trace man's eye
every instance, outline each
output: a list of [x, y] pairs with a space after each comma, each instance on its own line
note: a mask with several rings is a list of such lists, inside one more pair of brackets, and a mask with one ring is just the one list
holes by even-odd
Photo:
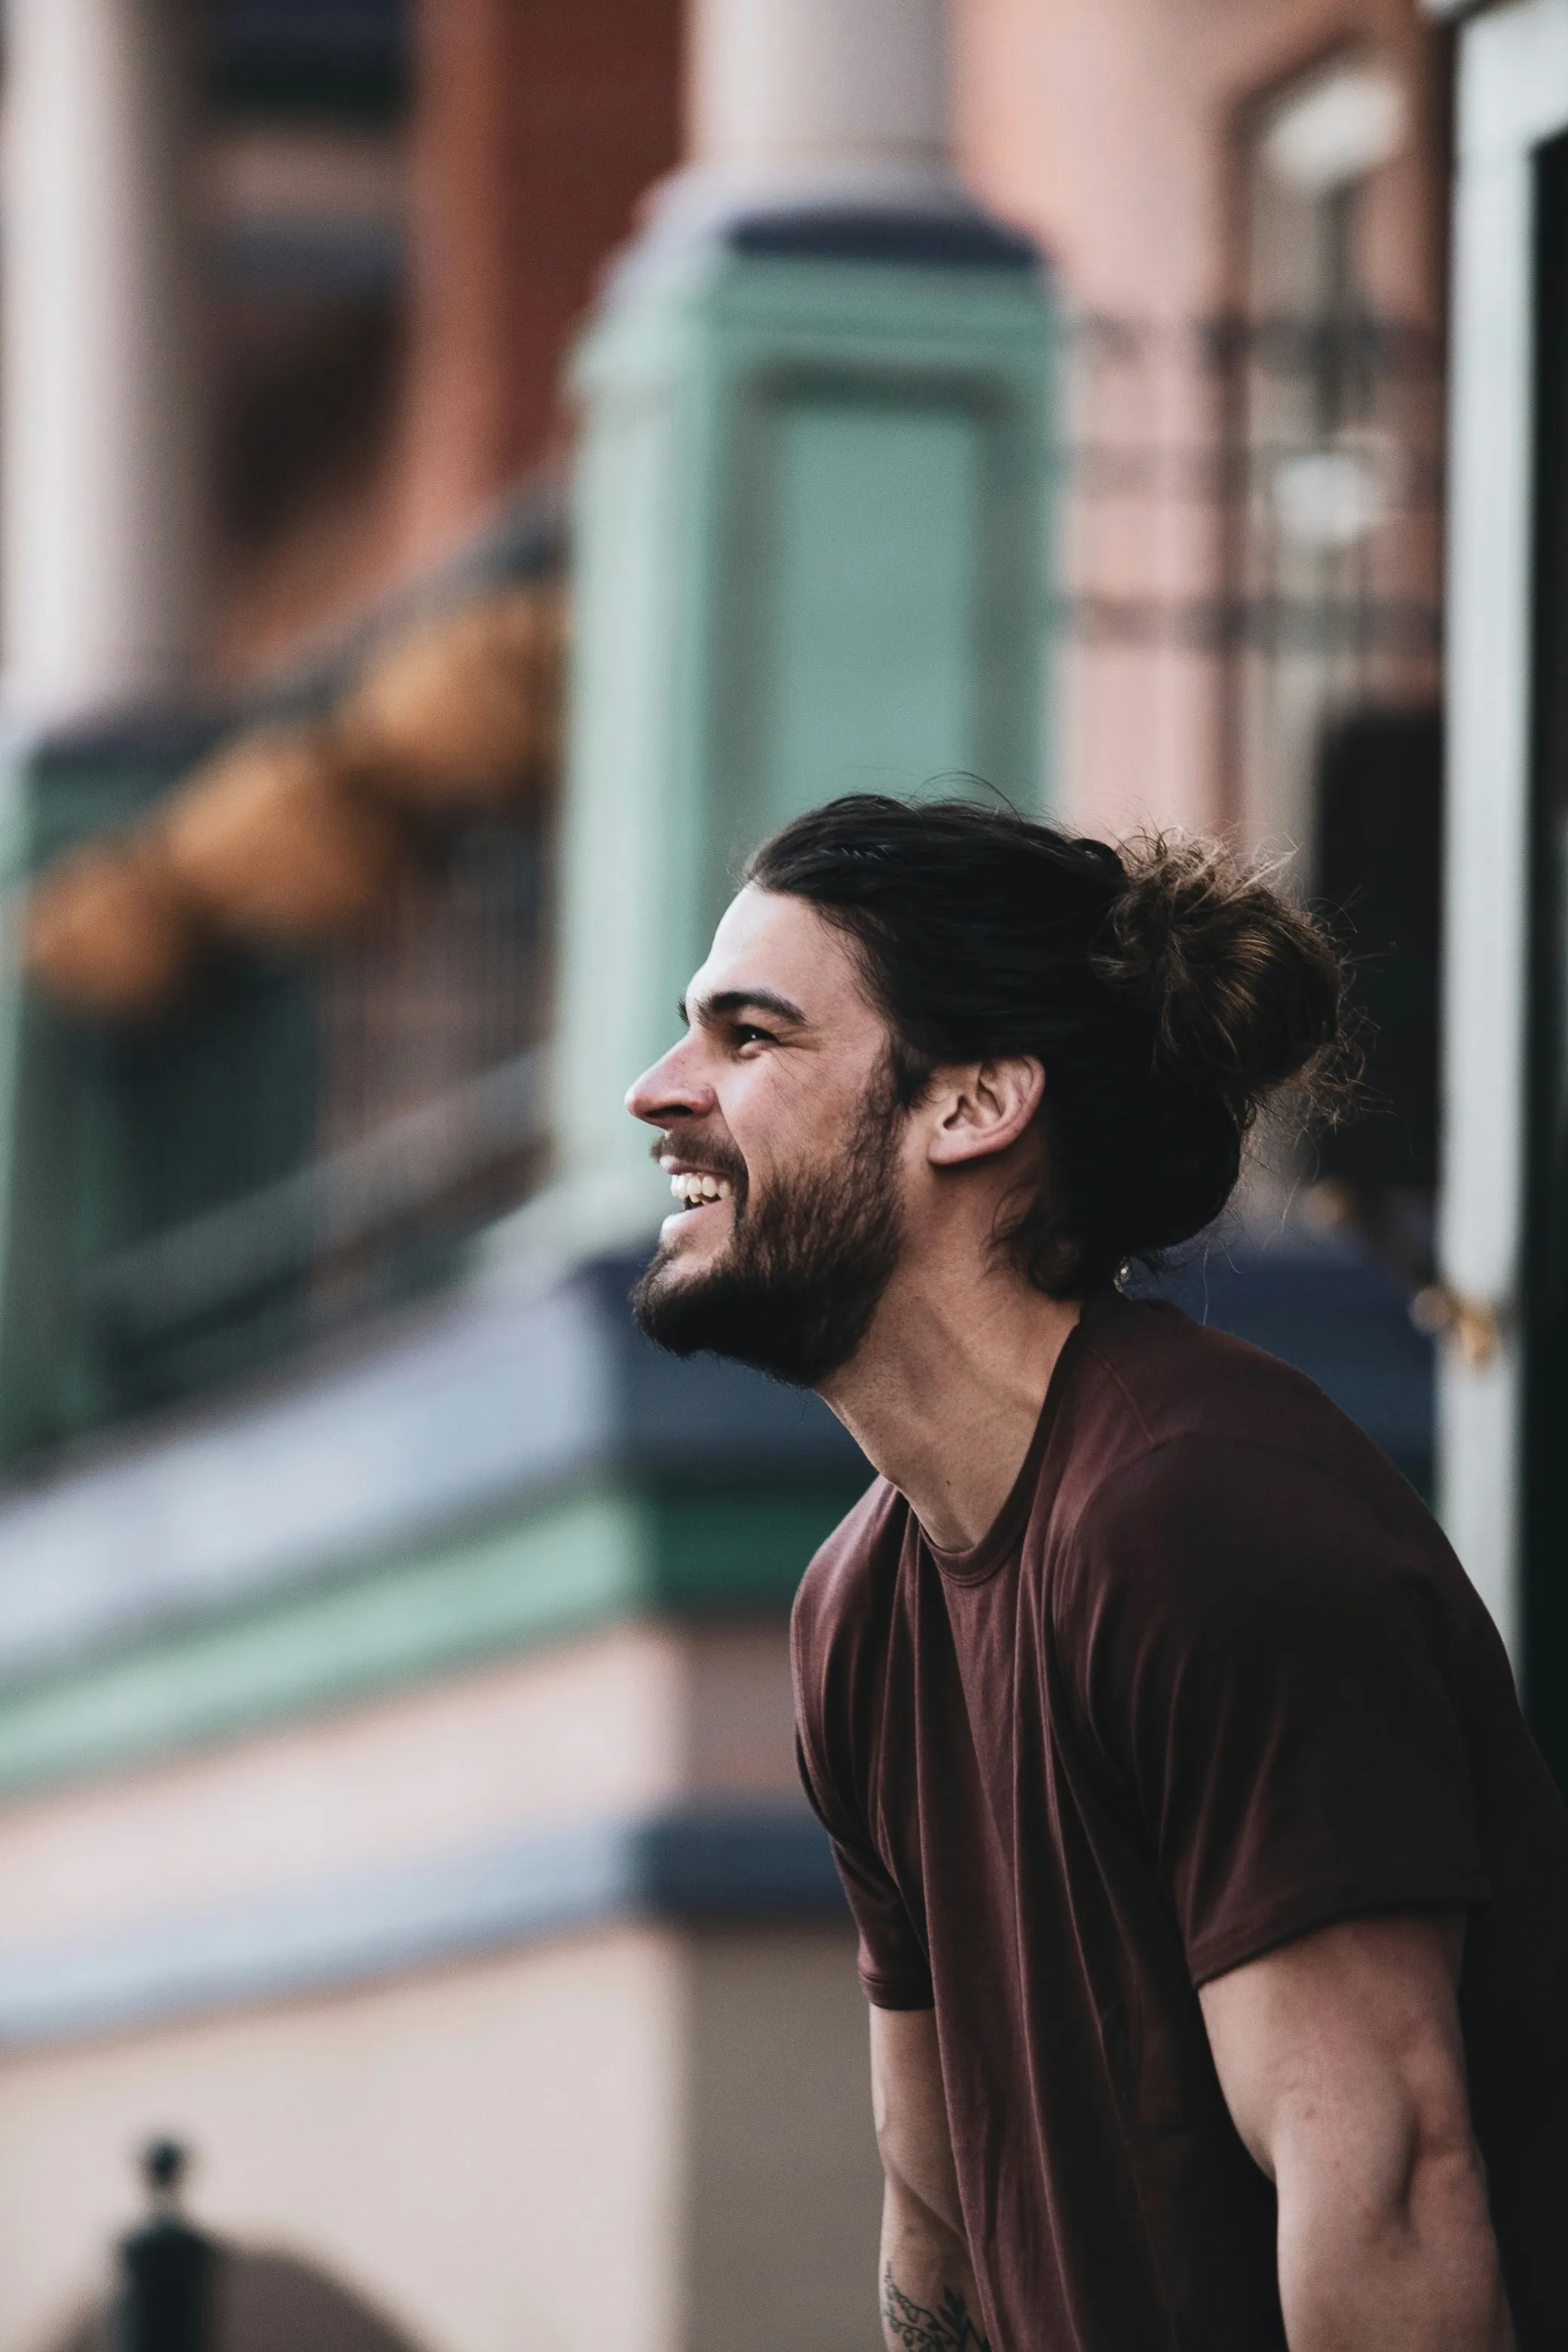
[[736, 1024], [733, 1034], [735, 1044], [740, 1046], [753, 1043], [770, 1043], [776, 1042], [772, 1034], [752, 1024]]

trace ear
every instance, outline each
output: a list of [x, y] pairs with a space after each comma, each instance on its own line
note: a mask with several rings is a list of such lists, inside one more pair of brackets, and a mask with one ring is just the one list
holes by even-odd
[[927, 1097], [931, 1119], [928, 1134], [927, 1157], [933, 1165], [955, 1166], [1001, 1155], [1021, 1138], [1036, 1117], [1046, 1091], [1043, 1064], [1030, 1056], [993, 1059], [937, 1074]]

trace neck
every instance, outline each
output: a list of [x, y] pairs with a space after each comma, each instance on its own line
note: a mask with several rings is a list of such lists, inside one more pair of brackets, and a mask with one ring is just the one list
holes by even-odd
[[1079, 1302], [1047, 1298], [1006, 1266], [901, 1266], [880, 1302], [870, 1331], [853, 1360], [823, 1386], [822, 1395], [874, 1465], [906, 1496], [931, 1541], [943, 1549], [969, 1549], [988, 1533], [1016, 1479], [1035, 1432], [1056, 1362], [1080, 1313]]

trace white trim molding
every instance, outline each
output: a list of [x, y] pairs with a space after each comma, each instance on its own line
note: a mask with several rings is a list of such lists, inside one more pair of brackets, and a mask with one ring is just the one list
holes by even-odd
[[658, 1812], [562, 1824], [468, 1850], [169, 1916], [155, 1916], [101, 1933], [0, 1953], [0, 2051], [149, 2025], [231, 2005], [275, 2001], [564, 1935], [580, 1936], [633, 1921], [848, 1924], [829, 1842], [801, 1800], [677, 1806]]
[[1517, 0], [1468, 22], [1460, 37], [1454, 274], [1448, 580], [1448, 791], [1445, 988], [1446, 1121], [1439, 1253], [1449, 1292], [1488, 1318], [1497, 1344], [1480, 1351], [1448, 1349], [1438, 1385], [1439, 1505], [1449, 1533], [1518, 1661], [1521, 1633], [1520, 1480], [1523, 1381], [1516, 1308], [1522, 1272], [1527, 1075], [1534, 402], [1534, 168], [1536, 149], [1568, 124], [1568, 0]]

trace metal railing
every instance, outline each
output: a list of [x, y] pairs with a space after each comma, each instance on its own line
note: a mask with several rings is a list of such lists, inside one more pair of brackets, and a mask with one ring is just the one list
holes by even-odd
[[468, 1181], [542, 1147], [539, 1050], [530, 1049], [398, 1116], [340, 1151], [310, 1160], [297, 1171], [104, 1258], [89, 1271], [82, 1286], [88, 1308], [127, 1339], [145, 1339], [219, 1312], [353, 1250], [384, 1242], [419, 1213], [447, 1200]]

